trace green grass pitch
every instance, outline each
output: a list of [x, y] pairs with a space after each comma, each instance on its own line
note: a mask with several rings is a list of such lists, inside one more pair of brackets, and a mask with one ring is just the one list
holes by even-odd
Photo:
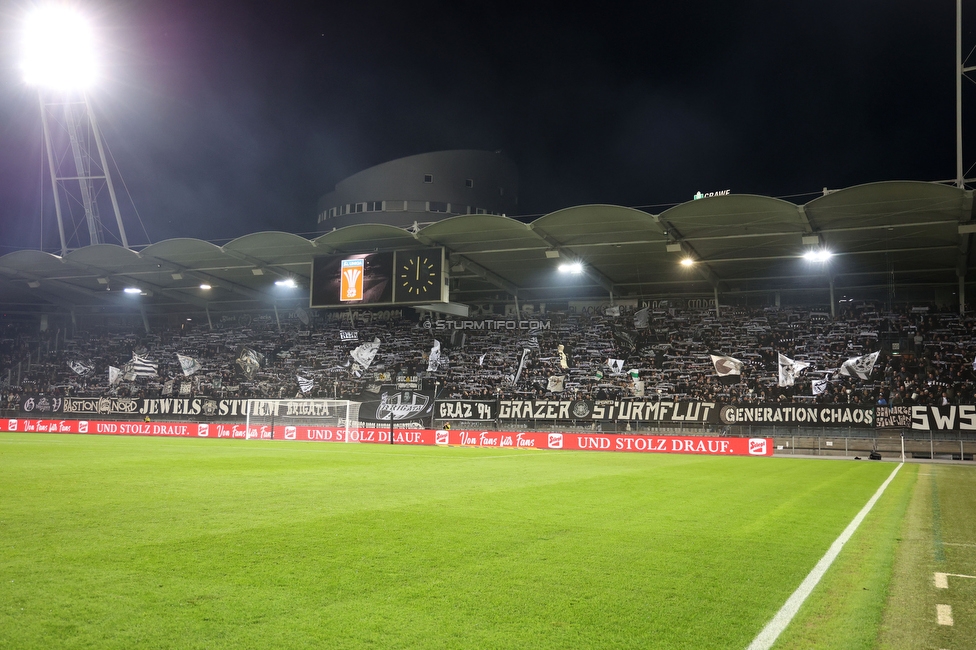
[[0, 439], [0, 648], [246, 648], [250, 647], [581, 648], [745, 648], [893, 469], [893, 464], [640, 454], [25, 434], [1, 434]]

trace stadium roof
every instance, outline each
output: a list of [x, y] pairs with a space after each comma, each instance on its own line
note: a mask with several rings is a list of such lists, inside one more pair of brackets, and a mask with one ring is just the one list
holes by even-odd
[[[763, 196], [729, 195], [690, 201], [656, 214], [614, 205], [584, 205], [556, 211], [527, 223], [503, 216], [467, 215], [443, 219], [414, 232], [386, 225], [366, 224], [344, 227], [311, 240], [283, 232], [257, 232], [219, 246], [197, 239], [170, 239], [134, 251], [114, 245], [95, 245], [73, 250], [62, 257], [36, 250], [20, 250], [0, 257], [0, 304], [6, 311], [59, 311], [69, 308], [113, 308], [137, 303], [157, 312], [178, 309], [235, 309], [255, 303], [306, 303], [311, 259], [318, 254], [365, 252], [422, 246], [445, 246], [451, 261], [451, 302], [476, 303], [516, 295], [519, 299], [552, 301], [589, 298], [669, 297], [754, 292], [824, 290], [832, 279], [837, 289], [846, 292], [892, 286], [954, 287], [975, 263], [969, 247], [973, 222], [973, 191], [940, 184], [910, 181], [873, 183], [830, 192], [803, 205]], [[835, 254], [827, 263], [812, 263], [801, 256], [812, 248], [825, 248]], [[580, 260], [587, 271], [579, 276], [558, 273], [558, 263]], [[295, 278], [298, 290], [275, 286], [275, 279]], [[123, 294], [125, 287], [141, 289], [142, 295]], [[691, 267], [678, 264], [687, 255], [696, 261]]]

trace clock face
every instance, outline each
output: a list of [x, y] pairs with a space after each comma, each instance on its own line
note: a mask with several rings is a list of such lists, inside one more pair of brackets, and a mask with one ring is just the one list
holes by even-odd
[[428, 300], [440, 300], [441, 294], [441, 259], [440, 250], [428, 252], [424, 251], [397, 255], [396, 283], [397, 301]]

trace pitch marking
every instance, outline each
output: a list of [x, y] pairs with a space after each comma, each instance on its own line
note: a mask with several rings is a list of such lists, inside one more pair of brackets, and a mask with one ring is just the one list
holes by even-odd
[[936, 604], [937, 616], [937, 621], [939, 625], [948, 626], [953, 626], [954, 623], [952, 613], [952, 609], [950, 605], [940, 604]]
[[948, 589], [948, 577], [976, 579], [976, 576], [972, 576], [960, 574], [952, 574], [950, 573], [934, 572], [934, 579], [935, 587], [941, 589]]
[[746, 650], [769, 650], [797, 613], [802, 605], [837, 557], [845, 544], [851, 537], [900, 470], [904, 463], [899, 463], [881, 486], [834, 542], [828, 550], [773, 618], [760, 632]]

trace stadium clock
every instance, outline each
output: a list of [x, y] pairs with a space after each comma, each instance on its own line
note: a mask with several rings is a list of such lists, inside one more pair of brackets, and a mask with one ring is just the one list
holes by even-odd
[[420, 299], [441, 300], [441, 272], [442, 259], [439, 250], [425, 251], [398, 252], [395, 286], [398, 301], [408, 301]]

